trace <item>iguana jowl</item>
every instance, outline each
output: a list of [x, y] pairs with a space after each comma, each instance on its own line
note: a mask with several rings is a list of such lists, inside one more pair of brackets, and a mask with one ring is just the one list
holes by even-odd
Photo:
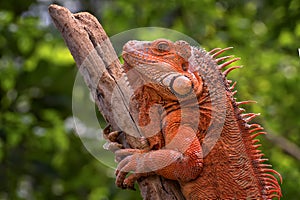
[[[227, 50], [218, 48], [208, 52], [202, 49], [194, 47], [183, 41], [172, 42], [163, 38], [152, 42], [140, 41], [129, 41], [123, 48], [124, 69], [128, 74], [130, 83], [135, 87], [136, 91], [132, 99], [131, 107], [143, 132], [150, 142], [150, 149], [145, 150], [129, 149], [121, 149], [116, 152], [116, 157], [119, 163], [116, 173], [117, 177], [116, 184], [123, 188], [132, 188], [135, 180], [140, 177], [155, 173], [168, 179], [177, 180], [186, 199], [271, 199], [275, 197], [281, 198], [281, 191], [278, 181], [273, 174], [278, 175], [281, 181], [281, 175], [270, 167], [272, 165], [264, 164], [266, 160], [258, 147], [256, 136], [265, 133], [260, 125], [248, 123], [258, 115], [252, 113], [244, 114], [244, 109], [238, 107], [251, 101], [236, 102], [234, 96], [234, 83], [226, 79], [226, 75], [237, 66], [222, 70], [227, 66], [238, 59], [231, 56], [217, 57], [223, 52]], [[135, 173], [128, 175], [129, 172]]]

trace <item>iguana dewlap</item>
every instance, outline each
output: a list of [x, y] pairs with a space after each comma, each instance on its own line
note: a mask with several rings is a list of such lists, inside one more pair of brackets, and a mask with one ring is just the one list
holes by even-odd
[[[230, 48], [224, 49], [217, 48], [207, 53], [204, 49], [193, 47], [183, 41], [172, 42], [163, 38], [152, 42], [144, 41], [129, 41], [123, 48], [124, 69], [128, 74], [130, 84], [134, 86], [136, 90], [131, 103], [132, 110], [136, 113], [136, 117], [140, 127], [144, 134], [149, 140], [151, 150], [121, 149], [115, 153], [119, 164], [116, 172], [117, 176], [116, 184], [123, 188], [132, 188], [135, 180], [141, 176], [145, 176], [155, 173], [168, 179], [177, 180], [186, 199], [270, 199], [281, 196], [281, 191], [278, 181], [273, 174], [282, 177], [265, 162], [266, 160], [258, 147], [256, 136], [265, 133], [259, 124], [248, 124], [257, 114], [243, 114], [244, 110], [238, 106], [249, 102], [236, 102], [234, 96], [234, 82], [231, 86], [232, 81], [226, 79], [227, 74], [239, 66], [235, 66], [223, 71], [224, 68], [238, 59], [231, 56], [216, 58], [219, 54]], [[129, 171], [134, 173], [128, 175]]]

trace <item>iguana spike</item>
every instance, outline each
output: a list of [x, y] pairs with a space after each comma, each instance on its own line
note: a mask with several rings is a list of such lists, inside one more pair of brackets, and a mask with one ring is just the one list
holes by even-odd
[[232, 55], [228, 55], [230, 56], [224, 56], [216, 59], [215, 61], [218, 63], [227, 59], [235, 57]]
[[251, 139], [255, 138], [260, 135], [265, 135], [267, 133], [265, 132], [260, 132], [253, 134], [249, 137], [251, 137]]
[[230, 84], [234, 81], [227, 79], [227, 83]]
[[278, 191], [279, 190], [275, 190], [277, 192], [272, 194], [269, 195], [269, 199], [278, 198], [280, 198], [280, 195], [277, 193]]
[[236, 102], [236, 104], [237, 106], [247, 104], [253, 103], [257, 103], [257, 102], [252, 100], [248, 100], [246, 101]]
[[270, 195], [274, 195], [272, 194], [277, 195], [279, 194], [276, 194], [278, 191], [277, 187], [279, 186], [277, 184], [275, 188], [274, 186], [274, 189], [271, 189], [267, 190], [269, 196]]
[[258, 124], [251, 124], [249, 125], [248, 123], [248, 126], [250, 129], [255, 128], [261, 128], [259, 127], [263, 128]]
[[263, 158], [264, 154], [262, 153], [256, 153], [256, 154], [252, 156], [256, 159], [261, 159], [262, 156]]
[[231, 93], [233, 97], [237, 92], [237, 90], [236, 90], [232, 92]]
[[254, 115], [257, 116], [261, 114], [259, 113], [248, 113], [240, 115], [244, 118], [250, 117]]
[[260, 126], [258, 127], [253, 129], [248, 132], [251, 133], [255, 133], [253, 132], [264, 130], [264, 128]]
[[253, 145], [254, 144], [258, 142], [260, 142], [260, 140], [259, 139], [255, 139], [251, 141]]
[[241, 59], [239, 58], [235, 58], [231, 60], [230, 60], [219, 65], [218, 64], [218, 69], [220, 69], [220, 70], [224, 68], [232, 63], [237, 61]]
[[[262, 177], [266, 177], [273, 178], [275, 181], [276, 179], [276, 177], [269, 173], [262, 173], [262, 175], [261, 173]], [[268, 160], [268, 159], [267, 158], [267, 160]]]
[[269, 169], [273, 166], [270, 164], [266, 164], [262, 163], [258, 165], [263, 168]]
[[221, 50], [221, 48], [215, 48], [210, 51], [208, 53], [211, 55], [217, 51]]
[[282, 177], [278, 172], [273, 169], [268, 168], [264, 168], [260, 170], [263, 172], [273, 173], [276, 174], [279, 178], [282, 185]]
[[234, 89], [237, 83], [236, 81], [228, 88], [232, 91]]
[[[214, 58], [224, 52], [233, 48], [234, 47], [229, 47], [222, 49], [218, 49], [219, 51], [218, 50], [215, 54], [214, 52], [216, 51], [211, 52], [214, 53], [212, 56]], [[211, 53], [210, 52], [210, 54], [211, 54]]]
[[270, 199], [269, 196], [274, 194], [277, 193], [278, 193], [278, 189], [277, 189], [279, 186], [279, 184], [275, 185], [269, 182], [265, 182], [267, 186], [268, 190], [267, 188], [268, 199]]
[[251, 145], [256, 149], [262, 146], [261, 144], [257, 144], [255, 145]]
[[[260, 158], [262, 159], [257, 159], [258, 162], [262, 163], [266, 161], [268, 161], [268, 159], [266, 158]], [[272, 177], [275, 179], [275, 177], [273, 176], [269, 176]]]
[[260, 154], [261, 152], [262, 151], [258, 149], [254, 149], [250, 151], [255, 154]]
[[277, 179], [275, 178], [276, 177], [271, 174], [267, 173], [263, 173], [262, 175], [263, 177], [267, 177], [277, 182]]
[[239, 112], [240, 114], [246, 111], [244, 108], [239, 108]]
[[251, 121], [256, 117], [260, 115], [260, 113], [246, 113], [248, 114], [243, 114], [241, 115], [243, 119], [247, 122], [250, 122]]
[[232, 67], [231, 67], [227, 69], [223, 72], [223, 74], [225, 77], [229, 74], [228, 73], [235, 69], [242, 68], [242, 66], [234, 66]]
[[273, 186], [277, 186], [278, 184], [277, 180], [275, 178], [275, 180], [269, 177], [265, 177], [264, 179], [263, 177], [263, 180], [273, 185]]

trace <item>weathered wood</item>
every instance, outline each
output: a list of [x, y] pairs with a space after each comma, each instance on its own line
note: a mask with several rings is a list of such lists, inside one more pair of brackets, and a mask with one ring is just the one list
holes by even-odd
[[[112, 127], [113, 130], [123, 130], [125, 124], [129, 126], [126, 131], [133, 131], [132, 135], [140, 136], [140, 132], [136, 127], [135, 123], [128, 110], [128, 105], [127, 98], [132, 92], [128, 86], [122, 82], [127, 79], [123, 72], [121, 64], [110, 42], [108, 37], [97, 19], [89, 13], [83, 13], [73, 14], [66, 8], [56, 5], [50, 5], [49, 12], [57, 28], [61, 33], [78, 67], [80, 72], [89, 88], [100, 111], [106, 120]], [[143, 199], [184, 199], [177, 182], [165, 179], [157, 175], [140, 179], [138, 182]], [[128, 147], [128, 143], [132, 148], [145, 148], [146, 145], [133, 137], [125, 137], [126, 139], [122, 144]], [[116, 120], [112, 112], [118, 112], [121, 120]], [[117, 110], [112, 106], [116, 100], [119, 106]]]

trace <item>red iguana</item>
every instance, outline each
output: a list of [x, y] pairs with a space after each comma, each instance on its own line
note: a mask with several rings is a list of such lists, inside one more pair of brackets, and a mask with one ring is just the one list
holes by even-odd
[[172, 42], [164, 39], [159, 39], [152, 42], [142, 41], [129, 41], [123, 48], [124, 69], [128, 74], [130, 84], [135, 85], [136, 90], [131, 102], [131, 110], [135, 112], [139, 126], [147, 138], [151, 148], [146, 150], [132, 149], [123, 149], [116, 151], [116, 159], [119, 163], [116, 172], [116, 185], [123, 188], [133, 188], [134, 183], [139, 177], [157, 174], [171, 180], [177, 180], [186, 199], [271, 199], [275, 197], [279, 199], [282, 195], [280, 186], [274, 174], [278, 176], [282, 182], [280, 174], [271, 168], [270, 164], [264, 164], [267, 160], [258, 148], [260, 145], [255, 137], [265, 133], [261, 125], [248, 123], [259, 114], [247, 113], [238, 105], [250, 103], [252, 101], [237, 102], [233, 96], [235, 83], [225, 78], [228, 73], [240, 66], [235, 66], [222, 70], [227, 66], [240, 59], [232, 56], [217, 57], [222, 53], [230, 48], [217, 48], [207, 52], [203, 49], [190, 46], [187, 42], [183, 41]]

